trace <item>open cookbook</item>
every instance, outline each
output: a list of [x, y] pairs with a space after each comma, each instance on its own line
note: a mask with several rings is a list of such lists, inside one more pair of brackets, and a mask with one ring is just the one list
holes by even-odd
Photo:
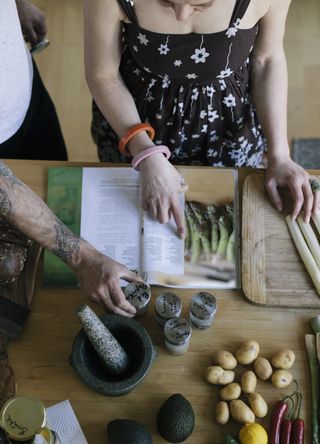
[[[48, 204], [63, 222], [102, 252], [115, 260], [140, 273], [149, 284], [175, 287], [198, 288], [239, 288], [239, 259], [237, 171], [230, 169], [199, 168], [191, 167], [179, 168], [180, 173], [189, 185], [189, 190], [185, 196], [181, 195], [180, 203], [185, 215], [187, 230], [186, 240], [182, 240], [177, 237], [174, 219], [165, 225], [151, 219], [140, 205], [139, 173], [131, 168], [113, 168], [97, 167], [83, 168], [65, 167], [49, 169], [48, 196]], [[65, 273], [71, 273], [50, 254], [46, 252], [44, 267], [44, 285], [68, 285]], [[69, 285], [73, 285], [71, 274]]]

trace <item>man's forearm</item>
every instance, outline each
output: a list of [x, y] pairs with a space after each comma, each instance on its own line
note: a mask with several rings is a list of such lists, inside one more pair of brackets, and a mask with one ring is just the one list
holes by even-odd
[[0, 160], [0, 216], [4, 218], [24, 234], [55, 254], [62, 260], [71, 266], [78, 261], [80, 246], [80, 238], [76, 235], [63, 224], [37, 195], [15, 176], [7, 166]]

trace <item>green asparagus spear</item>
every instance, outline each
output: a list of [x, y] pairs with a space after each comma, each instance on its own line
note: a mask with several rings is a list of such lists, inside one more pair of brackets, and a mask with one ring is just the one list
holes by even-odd
[[235, 261], [235, 230], [233, 230], [228, 240], [226, 254], [226, 259], [231, 262], [234, 263]]
[[207, 217], [207, 210], [206, 205], [199, 202], [193, 201], [189, 201], [189, 206], [188, 206], [190, 214], [190, 223], [191, 227], [195, 230], [199, 237], [200, 237], [203, 250], [208, 260], [210, 259], [211, 255], [211, 250], [210, 233], [211, 229], [210, 223]]
[[222, 213], [219, 218], [218, 220], [218, 224], [220, 233], [220, 237], [218, 246], [216, 254], [221, 258], [224, 258], [226, 254], [227, 247], [229, 238], [229, 229], [227, 217], [225, 213]]
[[219, 242], [219, 238], [220, 236], [218, 223], [219, 211], [217, 206], [213, 204], [211, 204], [207, 206], [207, 216], [211, 224], [211, 250], [213, 254], [215, 254], [217, 250]]

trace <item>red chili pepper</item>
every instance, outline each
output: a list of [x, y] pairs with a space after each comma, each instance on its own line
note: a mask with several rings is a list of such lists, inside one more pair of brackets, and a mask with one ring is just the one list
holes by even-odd
[[281, 423], [287, 410], [288, 406], [284, 400], [281, 401], [278, 401], [273, 408], [271, 420], [269, 434], [269, 444], [280, 444], [280, 435]]
[[296, 419], [293, 421], [292, 436], [292, 444], [304, 444], [304, 422], [300, 417], [300, 413], [302, 401], [302, 395], [300, 392], [296, 392], [299, 399], [299, 403], [297, 415]]
[[290, 444], [291, 442], [291, 438], [293, 423], [292, 416], [294, 413], [295, 409], [295, 405], [293, 400], [290, 396], [289, 400], [291, 401], [292, 405], [290, 411], [287, 416], [287, 418], [282, 420], [280, 428], [280, 444]]

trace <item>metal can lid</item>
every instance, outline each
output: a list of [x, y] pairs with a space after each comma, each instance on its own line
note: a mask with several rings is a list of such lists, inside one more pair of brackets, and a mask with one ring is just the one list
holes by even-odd
[[124, 292], [126, 298], [134, 307], [139, 308], [143, 308], [149, 303], [151, 296], [151, 291], [150, 286], [142, 282], [136, 282], [134, 281], [130, 283], [125, 287]]
[[171, 292], [164, 292], [160, 293], [156, 300], [155, 308], [158, 315], [164, 318], [169, 319], [180, 315], [182, 307], [181, 299], [175, 294]]
[[19, 441], [25, 441], [33, 438], [36, 432], [46, 424], [46, 410], [41, 400], [29, 396], [21, 395], [9, 399], [3, 406], [1, 410], [0, 419], [1, 425], [10, 438]]
[[165, 324], [164, 329], [164, 334], [167, 341], [174, 345], [182, 345], [186, 343], [190, 339], [192, 332], [191, 326], [187, 320], [182, 318], [173, 318], [168, 320]]
[[213, 318], [217, 310], [217, 304], [216, 299], [214, 295], [208, 292], [199, 292], [192, 296], [191, 303], [191, 311], [193, 315], [199, 319], [209, 319]]

